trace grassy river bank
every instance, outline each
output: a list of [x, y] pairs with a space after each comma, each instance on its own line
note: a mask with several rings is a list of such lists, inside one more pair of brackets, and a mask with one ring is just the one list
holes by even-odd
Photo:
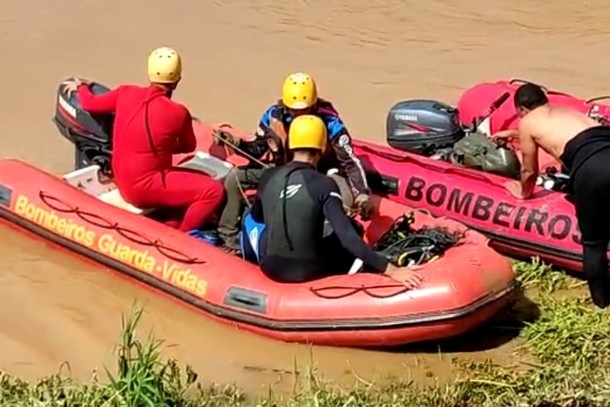
[[151, 336], [143, 339], [135, 334], [143, 310], [136, 308], [123, 319], [123, 327], [116, 354], [116, 366], [106, 371], [102, 378], [95, 377], [88, 383], [79, 383], [63, 373], [54, 374], [33, 384], [0, 372], [0, 406], [152, 406], [313, 406], [317, 407], [384, 406], [460, 407], [471, 406], [572, 406], [577, 407], [610, 406], [610, 312], [595, 309], [588, 299], [588, 292], [582, 282], [534, 261], [530, 263], [514, 263], [521, 287], [537, 309], [535, 317], [519, 309], [519, 304], [507, 312], [507, 322], [497, 329], [518, 331], [517, 365], [501, 366], [489, 361], [483, 362], [455, 361], [459, 373], [452, 382], [432, 387], [423, 387], [404, 381], [378, 385], [364, 382], [352, 388], [338, 388], [315, 374], [314, 369], [295, 383], [294, 395], [282, 396], [271, 394], [264, 398], [249, 398], [236, 387], [203, 384], [198, 382], [196, 373], [187, 365], [162, 357], [163, 343]]

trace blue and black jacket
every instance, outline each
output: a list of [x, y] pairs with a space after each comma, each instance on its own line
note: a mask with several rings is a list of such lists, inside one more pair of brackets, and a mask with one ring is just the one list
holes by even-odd
[[[318, 168], [322, 173], [331, 168], [337, 167], [348, 180], [356, 195], [362, 193], [370, 193], [364, 169], [359, 158], [355, 155], [350, 134], [335, 108], [329, 101], [319, 99], [312, 113], [321, 118], [326, 123], [329, 141], [327, 150], [320, 161]], [[283, 140], [279, 140], [270, 127], [272, 119], [276, 119], [282, 123], [287, 135], [293, 117], [280, 101], [270, 107], [262, 114], [256, 134], [256, 139], [252, 141], [241, 141], [238, 147], [257, 159], [261, 159], [276, 165], [282, 165], [291, 159], [283, 144]], [[281, 146], [277, 152], [272, 152], [268, 143], [269, 137], [275, 138]]]

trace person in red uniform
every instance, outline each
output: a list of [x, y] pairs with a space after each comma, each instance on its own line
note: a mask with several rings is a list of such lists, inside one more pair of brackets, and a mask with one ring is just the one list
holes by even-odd
[[148, 56], [148, 70], [149, 86], [122, 85], [105, 94], [94, 95], [86, 82], [78, 79], [67, 81], [64, 89], [69, 93], [77, 91], [78, 99], [83, 109], [91, 113], [114, 113], [113, 146], [111, 164], [116, 183], [123, 198], [132, 205], [142, 208], [168, 208], [185, 210], [184, 215], [178, 228], [186, 232], [201, 228], [215, 213], [224, 200], [224, 189], [221, 183], [202, 173], [174, 167], [172, 163], [172, 154], [193, 152], [196, 147], [196, 139], [193, 131], [191, 114], [185, 106], [170, 99], [181, 78], [182, 65], [180, 56], [174, 49], [163, 47], [155, 50]]

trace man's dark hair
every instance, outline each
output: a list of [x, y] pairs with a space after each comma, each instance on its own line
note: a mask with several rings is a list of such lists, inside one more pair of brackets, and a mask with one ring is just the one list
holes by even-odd
[[514, 103], [516, 108], [523, 108], [531, 110], [548, 103], [548, 99], [543, 89], [539, 85], [527, 83], [520, 86], [517, 90], [514, 96]]
[[321, 154], [321, 150], [313, 148], [298, 148], [291, 151], [294, 153], [305, 153], [311, 156], [313, 156], [317, 154]]

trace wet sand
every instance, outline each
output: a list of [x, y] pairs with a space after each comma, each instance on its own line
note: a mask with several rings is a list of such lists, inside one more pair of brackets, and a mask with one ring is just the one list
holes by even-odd
[[[307, 0], [282, 3], [263, 0], [248, 2], [242, 0], [197, 2], [178, 0], [170, 3], [154, 0], [133, 2], [114, 0], [0, 2], [0, 76], [4, 83], [0, 104], [3, 118], [0, 122], [0, 156], [18, 157], [57, 174], [71, 169], [72, 151], [50, 122], [57, 83], [67, 76], [80, 75], [114, 86], [122, 82], [144, 82], [146, 54], [157, 45], [171, 45], [182, 51], [185, 66], [184, 79], [175, 97], [206, 121], [229, 121], [246, 130], [253, 130], [262, 111], [277, 99], [283, 77], [291, 71], [306, 70], [317, 78], [322, 95], [332, 100], [355, 135], [383, 141], [385, 116], [390, 106], [400, 99], [423, 97], [455, 102], [461, 91], [477, 82], [505, 77], [527, 78], [564, 91], [589, 97], [610, 92], [607, 74], [610, 12], [598, 1], [538, 3], [520, 0], [499, 0], [492, 3], [479, 0], [421, 2], [410, 0], [333, 1]], [[409, 377], [426, 382], [446, 378], [452, 350], [471, 357], [505, 359], [513, 345], [487, 343], [488, 333], [474, 333], [466, 343], [480, 342], [483, 349], [473, 353], [461, 346], [421, 349], [393, 353], [299, 346], [274, 342], [210, 322], [197, 312], [121, 278], [114, 273], [51, 248], [2, 226], [0, 252], [5, 261], [0, 286], [0, 369], [32, 378], [55, 371], [66, 360], [76, 375], [86, 379], [93, 369], [112, 362], [110, 351], [118, 336], [121, 316], [136, 299], [147, 307], [143, 333], [150, 329], [173, 345], [167, 353], [192, 363], [203, 379], [238, 383], [253, 391], [277, 382], [280, 388], [289, 388], [294, 360], [302, 371], [312, 357], [322, 373], [345, 384], [357, 380], [353, 372], [368, 380], [377, 374]]]

